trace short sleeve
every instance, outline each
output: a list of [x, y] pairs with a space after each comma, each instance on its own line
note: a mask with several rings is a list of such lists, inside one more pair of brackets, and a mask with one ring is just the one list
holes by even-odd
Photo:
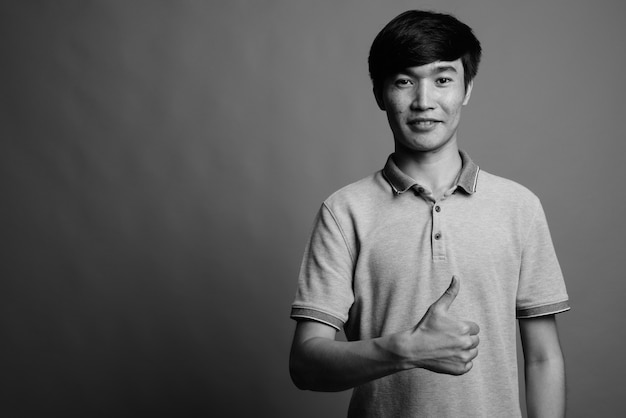
[[538, 200], [533, 219], [530, 224], [522, 252], [522, 256], [516, 304], [516, 316], [521, 319], [559, 313], [569, 310], [569, 303], [563, 276], [556, 256], [544, 211]]
[[314, 320], [330, 325], [339, 331], [348, 318], [349, 310], [354, 300], [354, 296], [352, 288], [352, 280], [354, 261], [344, 234], [331, 210], [324, 204], [320, 209], [316, 217], [310, 239], [305, 249], [300, 271], [296, 296], [291, 308], [291, 318], [298, 320]]

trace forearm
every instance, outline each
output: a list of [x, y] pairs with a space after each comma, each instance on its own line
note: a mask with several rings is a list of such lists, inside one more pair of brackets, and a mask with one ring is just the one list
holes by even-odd
[[409, 367], [394, 347], [397, 336], [392, 335], [375, 339], [351, 342], [337, 341], [319, 337], [312, 338], [302, 343], [300, 349], [296, 352], [292, 352], [290, 367], [293, 380], [299, 388], [320, 391], [339, 391], [349, 389], [370, 381], [405, 369]]
[[558, 337], [556, 319], [553, 315], [519, 320], [520, 332], [524, 354], [525, 364], [527, 409], [529, 418], [547, 417], [552, 418], [562, 418], [565, 414], [565, 380], [564, 361]]
[[439, 373], [458, 375], [466, 373], [472, 368], [472, 361], [477, 355], [479, 326], [471, 321], [460, 321], [449, 316], [448, 309], [458, 293], [459, 279], [453, 278], [449, 287], [439, 299], [432, 304], [414, 328], [377, 338], [349, 342], [335, 341], [336, 330], [330, 326], [314, 321], [301, 321], [297, 324], [290, 357], [290, 371], [293, 381], [299, 388], [321, 391], [338, 391], [348, 389], [399, 371], [420, 367]]
[[541, 418], [546, 417], [553, 418], [565, 416], [565, 377], [563, 357], [559, 355], [554, 356], [540, 361], [535, 361], [527, 362], [525, 367], [526, 379], [526, 399], [528, 415], [529, 418]]

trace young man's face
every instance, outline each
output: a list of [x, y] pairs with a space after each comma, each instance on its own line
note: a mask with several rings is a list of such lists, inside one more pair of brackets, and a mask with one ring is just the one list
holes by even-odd
[[437, 151], [449, 144], [456, 143], [456, 134], [460, 118], [461, 109], [469, 100], [473, 83], [469, 83], [466, 90], [464, 83], [464, 71], [462, 63], [459, 59], [454, 61], [439, 61], [421, 66], [408, 68], [387, 78], [377, 99], [379, 107], [387, 113], [388, 120], [394, 136], [396, 152], [420, 152]]

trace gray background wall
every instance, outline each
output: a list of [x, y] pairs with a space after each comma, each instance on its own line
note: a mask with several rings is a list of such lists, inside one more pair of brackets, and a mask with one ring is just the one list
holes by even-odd
[[624, 124], [626, 88], [623, 75], [626, 5], [618, 0], [481, 1], [116, 1], [2, 1], [0, 10], [0, 415], [10, 417], [43, 416], [240, 416], [294, 417], [343, 416], [349, 393], [321, 394], [297, 391], [288, 379], [287, 360], [293, 324], [288, 316], [303, 248], [318, 204], [333, 191], [380, 168], [393, 145], [383, 113], [375, 108], [365, 62], [372, 38], [390, 18], [411, 7], [452, 12], [475, 29], [486, 53], [460, 130], [460, 143], [485, 170], [522, 182], [542, 198], [569, 289], [573, 311], [558, 317], [569, 377], [570, 417], [613, 417], [622, 413], [626, 365], [623, 361], [626, 228], [624, 224]]

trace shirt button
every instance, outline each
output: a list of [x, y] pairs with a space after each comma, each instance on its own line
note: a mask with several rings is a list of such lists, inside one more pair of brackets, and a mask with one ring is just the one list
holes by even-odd
[[435, 210], [436, 212], [440, 212], [441, 210], [440, 206], [438, 204], [436, 207], [435, 205]]
[[435, 240], [437, 240], [441, 239], [442, 235], [441, 233], [436, 233], [434, 236]]

